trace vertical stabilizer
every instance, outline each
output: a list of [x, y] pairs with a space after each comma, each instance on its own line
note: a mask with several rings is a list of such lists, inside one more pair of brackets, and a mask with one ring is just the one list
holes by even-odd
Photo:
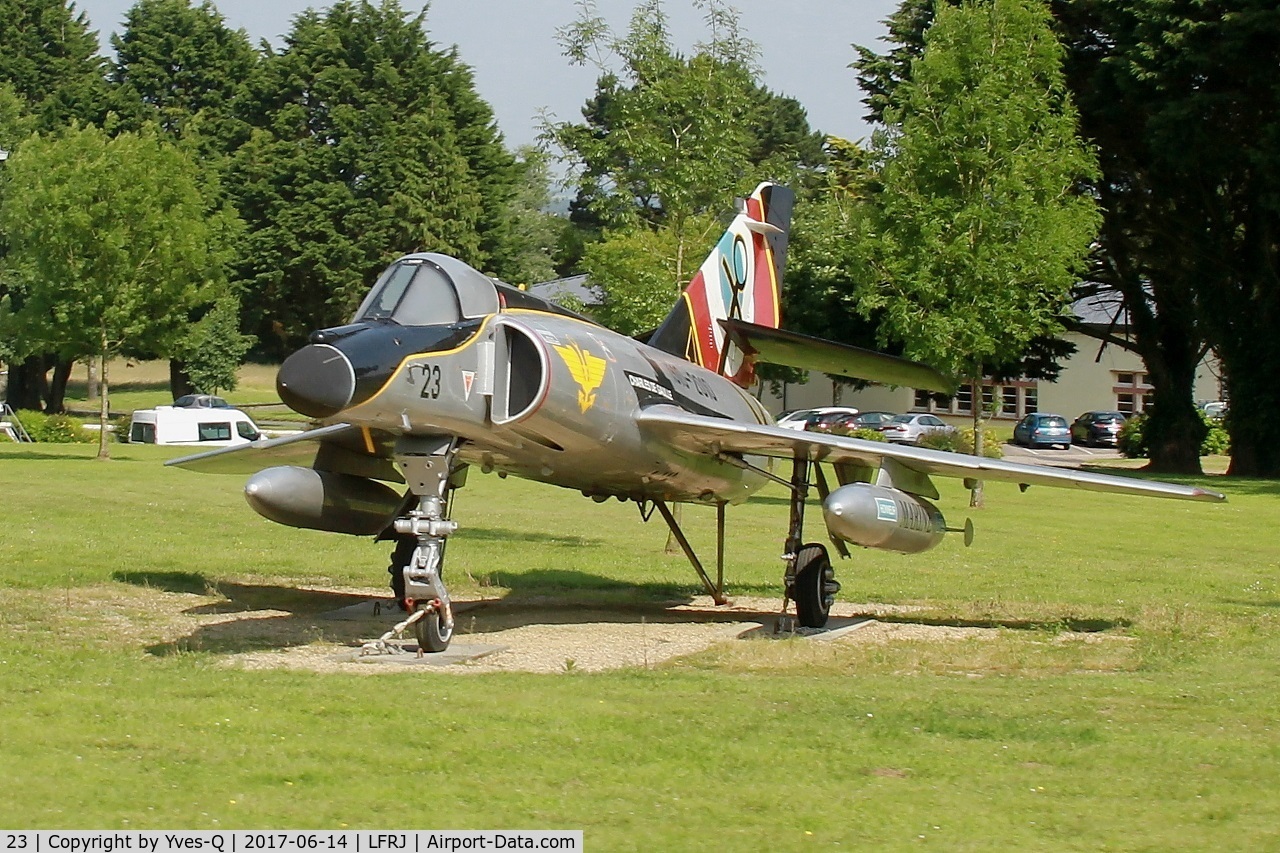
[[718, 321], [733, 318], [777, 329], [780, 322], [780, 299], [794, 194], [789, 188], [763, 182], [748, 199], [694, 276], [674, 308], [649, 341], [650, 345], [718, 372], [745, 388], [754, 382], [754, 368], [736, 345], [732, 344]]

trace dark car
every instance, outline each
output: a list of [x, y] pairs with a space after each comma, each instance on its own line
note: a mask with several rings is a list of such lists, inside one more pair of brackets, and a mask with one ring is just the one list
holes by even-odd
[[861, 429], [879, 430], [890, 422], [896, 417], [895, 413], [879, 411], [867, 411], [838, 421], [835, 425], [850, 431]]
[[1066, 419], [1060, 415], [1044, 413], [1033, 413], [1025, 416], [1014, 428], [1013, 443], [1030, 447], [1043, 446], [1060, 446], [1066, 449], [1071, 445], [1071, 433]]
[[1070, 429], [1072, 442], [1086, 446], [1101, 446], [1114, 447], [1118, 445], [1118, 436], [1127, 416], [1117, 411], [1090, 411], [1082, 414], [1072, 423]]
[[809, 415], [805, 420], [803, 429], [807, 431], [826, 432], [831, 432], [833, 428], [839, 426], [843, 421], [857, 415], [857, 409], [832, 407], [828, 409], [819, 411]]

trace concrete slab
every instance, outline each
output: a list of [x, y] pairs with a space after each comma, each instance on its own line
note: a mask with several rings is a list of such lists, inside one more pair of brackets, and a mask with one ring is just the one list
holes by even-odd
[[335, 660], [382, 666], [439, 667], [463, 663], [480, 659], [506, 650], [508, 646], [459, 643], [452, 643], [446, 651], [419, 655], [417, 643], [409, 640], [388, 642], [390, 646], [400, 651], [390, 654], [372, 654], [362, 655], [358, 649], [335, 656]]
[[875, 622], [873, 617], [831, 617], [824, 628], [807, 628], [796, 625], [794, 616], [779, 616], [764, 624], [748, 629], [739, 635], [739, 639], [779, 639], [797, 637], [819, 641], [829, 641], [841, 638], [859, 628]]

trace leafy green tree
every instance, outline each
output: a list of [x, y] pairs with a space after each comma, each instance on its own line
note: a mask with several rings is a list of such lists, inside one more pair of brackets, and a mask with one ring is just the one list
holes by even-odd
[[[113, 130], [137, 129], [149, 122], [190, 151], [205, 176], [205, 198], [211, 211], [226, 204], [225, 175], [232, 154], [248, 135], [248, 125], [235, 114], [238, 96], [256, 66], [257, 57], [244, 30], [232, 30], [210, 1], [194, 6], [187, 0], [140, 0], [127, 12], [122, 33], [111, 37], [117, 56], [110, 69], [111, 101], [116, 114]], [[176, 397], [192, 391], [198, 385], [181, 356], [170, 361], [171, 393]], [[232, 338], [214, 345], [222, 358], [222, 348], [241, 349], [233, 342], [241, 340], [238, 329], [231, 329]], [[202, 358], [191, 346], [175, 345], [170, 351]], [[193, 314], [191, 334], [200, 337], [202, 325]]]
[[344, 322], [386, 263], [406, 251], [427, 250], [450, 253], [480, 268], [505, 276], [511, 224], [510, 204], [519, 176], [513, 157], [503, 149], [490, 108], [476, 95], [470, 72], [453, 53], [435, 49], [424, 32], [425, 13], [407, 17], [396, 2], [378, 4], [338, 2], [323, 13], [307, 11], [297, 17], [282, 52], [267, 54], [245, 95], [246, 117], [255, 128], [249, 141], [238, 150], [228, 181], [249, 229], [239, 264], [246, 289], [247, 328], [278, 353], [297, 345], [311, 329]]
[[[1077, 117], [1061, 75], [1062, 51], [1051, 30], [1048, 11], [1040, 0], [967, 0], [958, 7], [942, 6], [925, 36], [925, 47], [885, 116], [889, 129], [876, 135], [879, 189], [858, 228], [863, 278], [852, 295], [866, 316], [878, 311], [881, 339], [901, 341], [906, 354], [970, 382], [979, 400], [982, 376], [992, 367], [1019, 358], [1033, 339], [1054, 331], [1098, 225], [1094, 200], [1075, 191], [1079, 181], [1093, 175], [1097, 162], [1077, 137]], [[980, 436], [980, 411], [974, 406], [975, 433]]]
[[191, 325], [179, 338], [173, 348], [175, 357], [180, 360], [195, 392], [215, 394], [236, 389], [238, 382], [237, 372], [255, 341], [254, 337], [241, 334], [239, 330], [239, 299], [229, 296], [218, 300], [199, 321]]
[[[66, 0], [0, 0], [0, 86], [6, 94], [0, 95], [22, 117], [22, 127], [10, 126], [10, 131], [0, 147], [13, 154], [30, 131], [53, 131], [73, 121], [96, 122], [103, 118], [105, 107], [104, 61], [99, 54], [96, 33], [90, 30], [87, 17]], [[51, 411], [61, 411], [61, 396], [57, 389], [64, 387], [72, 364], [60, 361], [54, 353], [39, 353], [9, 365], [7, 398], [17, 408], [38, 409], [47, 402]], [[0, 299], [16, 305], [21, 296], [7, 292], [7, 286], [0, 280]], [[52, 389], [47, 374], [51, 367], [55, 370]]]
[[503, 278], [513, 284], [527, 285], [557, 278], [557, 260], [566, 230], [571, 227], [566, 218], [549, 211], [551, 204], [551, 177], [547, 154], [534, 147], [527, 146], [517, 150], [517, 161], [521, 171], [521, 180], [510, 203], [510, 237], [511, 249]]
[[107, 458], [108, 361], [131, 347], [161, 348], [180, 334], [193, 307], [214, 300], [223, 290], [225, 253], [222, 243], [234, 232], [234, 216], [225, 212], [212, 219], [207, 215], [197, 169], [183, 152], [150, 132], [122, 134], [112, 140], [99, 128], [71, 128], [59, 136], [39, 135], [28, 139], [6, 165], [6, 194], [0, 213], [0, 227], [10, 247], [5, 266], [22, 298], [6, 329], [24, 353], [54, 351], [67, 360], [97, 357], [102, 365], [99, 458]]
[[53, 130], [74, 121], [88, 122], [101, 121], [105, 110], [106, 87], [103, 80], [105, 61], [100, 55], [96, 32], [91, 30], [87, 16], [67, 0], [0, 0], [0, 79], [26, 100], [29, 112], [36, 118], [38, 130]]
[[171, 137], [195, 139], [202, 158], [219, 160], [247, 135], [247, 129], [234, 115], [236, 97], [257, 64], [257, 57], [244, 30], [231, 30], [210, 0], [193, 7], [189, 0], [140, 0], [127, 11], [122, 32], [111, 37], [117, 56], [110, 69], [111, 103], [121, 129], [137, 129], [150, 121]]
[[[572, 63], [594, 65], [600, 72], [595, 95], [583, 108], [583, 123], [548, 123], [543, 135], [572, 167], [577, 190], [572, 217], [585, 227], [599, 230], [605, 245], [586, 248], [582, 265], [606, 294], [602, 317], [634, 332], [639, 324], [660, 322], [716, 236], [709, 224], [734, 194], [745, 194], [765, 177], [789, 182], [822, 159], [821, 136], [810, 131], [803, 109], [793, 100], [771, 93], [757, 83], [757, 46], [742, 33], [737, 12], [718, 0], [697, 3], [704, 11], [710, 37], [685, 58], [672, 47], [668, 19], [659, 0], [645, 0], [636, 6], [626, 34], [616, 35], [588, 2], [577, 20], [560, 31], [561, 42]], [[622, 259], [638, 262], [628, 275]]]

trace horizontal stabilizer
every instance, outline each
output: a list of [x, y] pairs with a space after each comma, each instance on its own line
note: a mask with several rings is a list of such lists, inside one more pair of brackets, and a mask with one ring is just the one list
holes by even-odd
[[889, 385], [901, 386], [951, 395], [956, 385], [930, 366], [870, 350], [734, 319], [719, 321], [732, 342], [756, 361], [814, 371]]

